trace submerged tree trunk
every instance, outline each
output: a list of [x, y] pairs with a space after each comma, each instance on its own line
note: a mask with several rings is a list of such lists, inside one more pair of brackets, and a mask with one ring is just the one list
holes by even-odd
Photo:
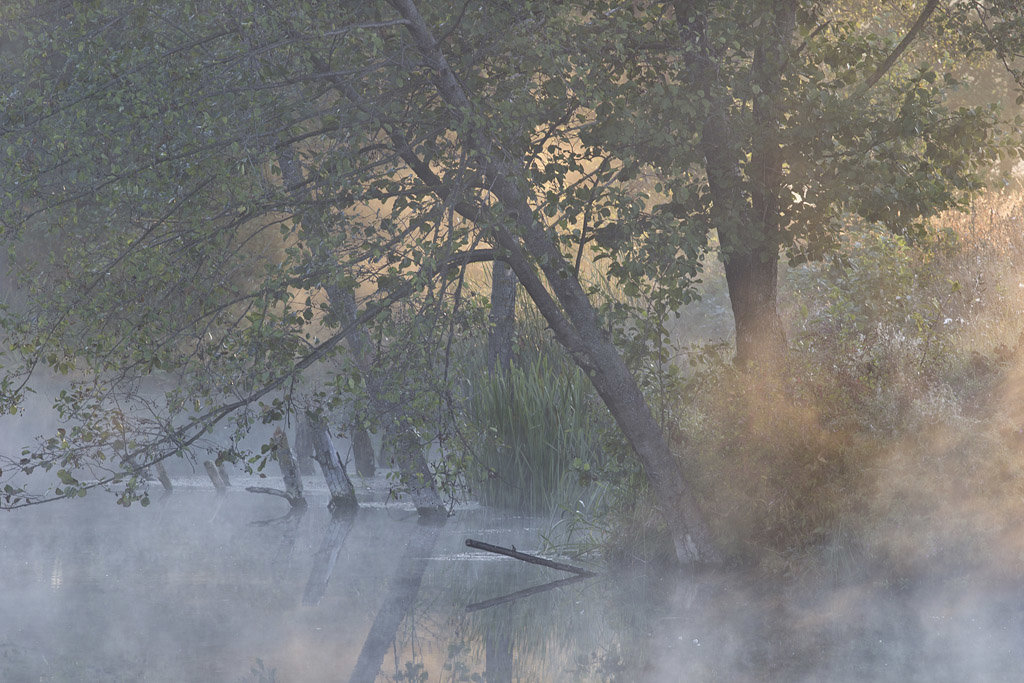
[[358, 416], [352, 415], [349, 427], [356, 470], [361, 477], [369, 478], [375, 476], [375, 454], [369, 434]]
[[321, 420], [308, 417], [314, 453], [314, 458], [320, 466], [327, 484], [330, 496], [329, 509], [334, 512], [340, 512], [357, 509], [357, 504], [355, 491], [337, 451], [331, 439], [327, 425]]
[[278, 427], [273, 436], [274, 451], [281, 471], [287, 498], [293, 507], [305, 506], [302, 481], [298, 466], [291, 454], [286, 434]]
[[[385, 399], [384, 370], [376, 366], [373, 346], [365, 327], [356, 323], [359, 309], [352, 288], [340, 286], [329, 279], [324, 285], [330, 307], [342, 325], [351, 328], [346, 338], [357, 368], [364, 380], [367, 397], [373, 410], [390, 422], [387, 426], [395, 435], [394, 442], [402, 445], [402, 450], [396, 453], [396, 463], [420, 513], [431, 517], [446, 511], [429, 470], [425, 454], [416, 434], [397, 414], [396, 407]], [[353, 447], [359, 472], [373, 472], [373, 455], [369, 437], [365, 430], [361, 416], [355, 416], [354, 422], [357, 426], [353, 432]], [[304, 178], [299, 160], [291, 147], [287, 146], [278, 153], [284, 181], [294, 194], [303, 194], [299, 188], [304, 187]], [[314, 258], [324, 264], [328, 271], [336, 265], [326, 246], [328, 235], [321, 222], [314, 217], [307, 220], [310, 231], [321, 240], [321, 244], [313, 244]], [[364, 461], [369, 456], [369, 465]]]
[[300, 473], [306, 475], [313, 475], [315, 471], [314, 467], [312, 439], [308, 421], [301, 416], [295, 416], [295, 429], [294, 452], [295, 460]]
[[514, 273], [509, 265], [502, 261], [495, 260], [493, 264], [490, 303], [491, 307], [489, 315], [490, 328], [488, 338], [488, 366], [493, 375], [498, 369], [507, 375], [510, 369], [515, 326], [515, 308], [517, 281]]
[[[383, 370], [376, 366], [371, 342], [364, 328], [355, 326], [349, 340], [355, 358], [366, 385], [367, 395], [375, 412], [387, 418], [384, 443], [388, 447], [401, 475], [404, 488], [410, 495], [418, 512], [423, 516], [445, 515], [447, 511], [436, 488], [419, 435], [405, 419], [400, 409], [385, 398], [385, 379], [382, 375]], [[352, 291], [328, 286], [328, 294], [334, 306], [336, 301], [344, 324], [353, 325], [357, 315], [357, 306]]]
[[215, 465], [210, 460], [206, 460], [203, 462], [204, 468], [217, 492], [221, 493], [225, 492], [226, 488], [225, 484], [221, 479], [220, 475]]
[[159, 480], [165, 491], [170, 492], [173, 490], [173, 486], [169, 476], [162, 462], [157, 462], [154, 467], [157, 473], [158, 480]]
[[303, 496], [302, 480], [295, 460], [292, 456], [285, 433], [282, 429], [277, 428], [271, 440], [272, 451], [279, 465], [285, 487], [283, 491], [266, 487], [247, 487], [247, 491], [258, 493], [264, 493], [284, 497], [294, 509], [304, 509], [307, 504]]

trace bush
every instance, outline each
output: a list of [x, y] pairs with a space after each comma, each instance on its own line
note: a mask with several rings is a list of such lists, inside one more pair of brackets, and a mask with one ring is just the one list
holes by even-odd
[[784, 293], [792, 347], [787, 367], [738, 372], [723, 362], [704, 362], [674, 402], [681, 406], [676, 429], [686, 435], [687, 469], [699, 490], [716, 539], [731, 560], [783, 571], [808, 569], [810, 557], [870, 558], [902, 575], [934, 564], [963, 565], [999, 557], [1004, 565], [1024, 558], [1024, 536], [1007, 522], [1024, 512], [1024, 475], [1019, 464], [1024, 445], [1024, 412], [1010, 396], [1023, 373], [1021, 335], [1024, 246], [1020, 229], [1020, 196], [981, 200], [976, 212], [986, 223], [957, 215], [941, 217], [928, 237], [915, 243], [873, 227], [850, 225], [838, 259], [791, 270]]

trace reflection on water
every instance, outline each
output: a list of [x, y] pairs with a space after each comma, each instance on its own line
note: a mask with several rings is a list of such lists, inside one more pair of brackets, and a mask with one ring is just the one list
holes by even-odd
[[[737, 572], [665, 577], [615, 572], [582, 581], [556, 571], [465, 548], [467, 536], [535, 551], [543, 525], [537, 520], [500, 516], [482, 509], [463, 510], [443, 524], [420, 524], [415, 513], [395, 506], [362, 508], [354, 516], [331, 518], [318, 498], [305, 514], [287, 514], [287, 503], [234, 490], [218, 497], [212, 491], [180, 489], [148, 508], [120, 509], [104, 496], [0, 514], [0, 681], [243, 681], [446, 680], [530, 681], [593, 680], [708, 681], [1017, 680], [1024, 667], [1024, 592], [1016, 583], [959, 576], [893, 588], [871, 579], [842, 586], [790, 582], [767, 586]], [[553, 580], [559, 584], [545, 591], [533, 590]]]

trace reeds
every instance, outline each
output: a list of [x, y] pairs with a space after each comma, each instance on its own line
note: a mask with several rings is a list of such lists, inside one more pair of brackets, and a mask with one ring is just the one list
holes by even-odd
[[544, 355], [521, 364], [514, 364], [507, 373], [486, 374], [474, 382], [469, 411], [481, 437], [474, 460], [475, 490], [481, 503], [507, 509], [536, 513], [548, 513], [562, 506], [573, 506], [585, 494], [587, 474], [602, 462], [601, 431], [589, 381], [578, 368], [567, 366]]

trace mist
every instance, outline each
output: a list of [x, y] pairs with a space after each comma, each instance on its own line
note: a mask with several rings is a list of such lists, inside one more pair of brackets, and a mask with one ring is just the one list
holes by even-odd
[[4, 0], [0, 15], [0, 681], [1013, 681], [1024, 668], [1024, 177], [1024, 7], [1019, 2], [807, 1], [481, 3], [407, 0], [356, 3]]

